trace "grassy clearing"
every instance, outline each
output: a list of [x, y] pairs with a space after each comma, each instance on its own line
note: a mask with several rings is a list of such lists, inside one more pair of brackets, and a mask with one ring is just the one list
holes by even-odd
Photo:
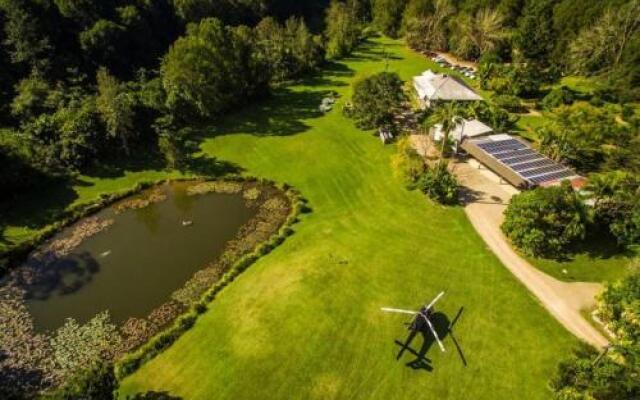
[[[421, 194], [407, 191], [393, 177], [389, 164], [392, 146], [383, 147], [377, 138], [357, 129], [339, 113], [354, 78], [386, 69], [380, 42], [391, 55], [388, 68], [406, 79], [430, 66], [424, 58], [409, 52], [398, 42], [378, 39], [347, 60], [331, 65], [324, 74], [307, 80], [303, 84], [279, 91], [272, 99], [229, 117], [202, 137], [202, 152], [241, 166], [248, 173], [295, 185], [309, 201], [313, 211], [296, 226], [296, 233], [272, 253], [255, 264], [220, 294], [209, 310], [173, 346], [122, 382], [121, 395], [150, 391], [165, 391], [185, 399], [264, 399], [386, 399], [420, 397], [456, 399], [548, 399], [546, 381], [559, 361], [577, 341], [558, 325], [494, 257], [474, 231], [460, 208], [444, 208], [427, 202]], [[399, 362], [394, 359], [398, 349], [393, 339], [405, 339], [404, 317], [380, 313], [379, 306], [416, 307], [442, 290], [448, 291], [438, 308], [438, 324], [448, 351], [442, 354], [430, 341], [425, 344], [430, 366], [410, 363], [416, 359], [408, 351]], [[322, 97], [332, 89], [343, 95], [333, 111], [324, 117], [316, 111]], [[444, 328], [461, 312], [453, 331], [463, 355], [457, 352], [451, 335]], [[420, 337], [412, 347], [424, 345]]]
[[538, 268], [548, 274], [564, 281], [575, 282], [613, 282], [625, 276], [629, 270], [628, 267], [631, 261], [635, 257], [640, 256], [640, 249], [634, 250], [630, 249], [626, 251], [622, 251], [609, 241], [590, 241], [584, 246], [590, 249], [579, 252], [566, 260], [558, 260], [529, 258], [529, 261]]

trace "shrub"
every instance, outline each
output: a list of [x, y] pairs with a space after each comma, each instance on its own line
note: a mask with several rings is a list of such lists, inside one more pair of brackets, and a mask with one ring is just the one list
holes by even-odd
[[424, 193], [431, 199], [444, 204], [455, 204], [458, 200], [458, 183], [455, 177], [448, 169], [447, 164], [438, 164], [437, 166], [426, 170], [420, 178], [418, 185], [423, 193]]
[[586, 230], [586, 212], [582, 201], [569, 184], [565, 183], [561, 186], [546, 188], [539, 188], [521, 193], [513, 198], [505, 213], [505, 220], [502, 225], [502, 229], [515, 245], [528, 255], [557, 257], [567, 250], [569, 246], [579, 239], [584, 238]]
[[497, 106], [510, 112], [516, 113], [523, 112], [524, 108], [520, 99], [516, 96], [504, 94], [502, 95], [494, 95], [492, 98], [492, 102]]
[[118, 386], [113, 367], [110, 363], [103, 362], [92, 368], [82, 368], [60, 388], [51, 392], [41, 396], [41, 400], [64, 400], [87, 399], [94, 399], [107, 400], [115, 398], [114, 393]]
[[405, 98], [403, 90], [403, 82], [396, 73], [383, 72], [355, 82], [353, 88], [352, 106], [349, 113], [355, 120], [358, 127], [365, 129], [371, 129], [392, 123], [395, 111], [400, 107]]
[[413, 148], [408, 137], [404, 136], [398, 140], [396, 147], [396, 154], [394, 154], [391, 160], [392, 166], [395, 173], [398, 177], [402, 179], [406, 186], [411, 189], [415, 188], [416, 184], [426, 169], [424, 161]]
[[544, 109], [549, 110], [558, 107], [562, 105], [569, 105], [573, 103], [575, 98], [574, 93], [570, 89], [565, 86], [561, 86], [560, 88], [555, 88], [548, 93], [541, 101], [541, 105]]
[[608, 327], [617, 337], [620, 343], [639, 344], [640, 340], [640, 263], [637, 259], [632, 267], [633, 272], [624, 278], [614, 283], [607, 284], [606, 288], [599, 298], [598, 313], [601, 319], [606, 323]]
[[629, 362], [621, 362], [614, 357], [606, 356], [600, 356], [596, 350], [585, 344], [581, 344], [573, 353], [571, 358], [560, 363], [555, 374], [549, 385], [553, 392], [553, 399], [558, 400], [620, 400], [637, 399], [640, 394], [640, 379], [638, 379], [639, 369], [637, 363]]

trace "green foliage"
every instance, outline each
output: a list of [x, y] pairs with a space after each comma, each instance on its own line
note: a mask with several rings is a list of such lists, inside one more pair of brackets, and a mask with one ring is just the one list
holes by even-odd
[[574, 101], [574, 93], [570, 89], [565, 86], [560, 86], [562, 87], [552, 89], [542, 100], [541, 103], [542, 108], [549, 110], [556, 108], [562, 105], [571, 105]]
[[625, 400], [637, 398], [640, 394], [640, 369], [637, 363], [618, 361], [609, 356], [599, 356], [598, 352], [584, 343], [574, 351], [573, 357], [559, 364], [555, 375], [550, 382], [550, 386], [554, 393], [552, 399], [559, 400]]
[[515, 113], [519, 113], [525, 111], [525, 108], [523, 107], [522, 102], [517, 96], [505, 94], [500, 95], [495, 95], [491, 97], [491, 102], [501, 109], [507, 110], [508, 112]]
[[373, 25], [386, 35], [393, 38], [397, 37], [400, 29], [403, 15], [407, 0], [372, 0], [372, 5]]
[[540, 140], [540, 150], [554, 159], [565, 162], [581, 171], [591, 172], [601, 170], [607, 162], [614, 163], [616, 155], [624, 155], [624, 148], [632, 144], [636, 135], [633, 127], [621, 124], [616, 120], [616, 115], [604, 108], [599, 108], [583, 103], [577, 103], [570, 106], [561, 106], [549, 114], [549, 121], [535, 130]]
[[611, 233], [621, 245], [627, 245], [640, 244], [640, 180], [637, 176], [627, 173], [615, 171], [607, 173], [594, 174], [590, 175], [587, 189], [594, 204], [593, 210], [596, 223], [602, 226], [608, 226]]
[[327, 37], [326, 51], [328, 58], [338, 58], [343, 57], [350, 53], [359, 41], [362, 30], [361, 23], [354, 8], [338, 0], [332, 0], [330, 5], [326, 12], [325, 22], [326, 26], [324, 35]]
[[427, 168], [424, 161], [422, 158], [413, 148], [409, 137], [403, 136], [396, 142], [396, 152], [392, 157], [391, 162], [394, 172], [405, 184], [410, 189], [414, 189], [419, 180]]
[[440, 203], [449, 205], [458, 203], [458, 183], [454, 174], [450, 172], [446, 163], [439, 162], [435, 167], [427, 169], [421, 176], [417, 184], [421, 191], [431, 199]]
[[570, 246], [585, 236], [587, 219], [585, 209], [581, 199], [567, 183], [561, 186], [546, 188], [537, 188], [514, 196], [505, 213], [505, 219], [502, 225], [502, 230], [513, 243], [526, 254], [536, 256], [558, 257], [568, 250]]
[[[610, 330], [615, 334], [619, 342], [626, 345], [640, 346], [640, 263], [636, 260], [633, 272], [621, 280], [616, 282], [607, 284], [605, 291], [601, 294], [598, 309], [598, 315], [607, 325]], [[640, 369], [640, 364], [636, 366]]]
[[131, 154], [129, 143], [134, 132], [133, 125], [134, 113], [134, 109], [136, 101], [132, 93], [128, 92], [125, 86], [120, 83], [116, 78], [110, 75], [106, 69], [100, 68], [97, 75], [98, 95], [96, 101], [97, 105], [97, 109], [106, 128], [108, 134], [112, 137], [119, 138], [126, 157]]
[[553, 26], [553, 9], [555, 0], [525, 0], [525, 6], [522, 11], [522, 15], [518, 22], [517, 29], [514, 38], [514, 45], [523, 59], [527, 61], [534, 61], [544, 65], [548, 64], [550, 59], [549, 57], [554, 48], [556, 41], [556, 36]]
[[47, 100], [50, 90], [49, 84], [39, 74], [35, 73], [20, 81], [16, 87], [16, 95], [11, 104], [11, 111], [14, 116], [24, 120], [32, 120], [42, 113], [47, 111]]
[[123, 52], [123, 42], [126, 32], [125, 28], [110, 20], [100, 19], [92, 26], [79, 34], [79, 39], [81, 47], [94, 61], [97, 65], [118, 65]]
[[502, 43], [508, 38], [508, 33], [504, 26], [505, 24], [505, 18], [499, 11], [487, 8], [477, 10], [474, 14], [462, 13], [458, 14], [451, 22], [450, 48], [458, 56], [468, 59], [477, 59], [482, 55], [491, 53], [497, 50]]
[[274, 19], [269, 17], [262, 20], [255, 29], [258, 50], [263, 58], [269, 61], [267, 65], [270, 69], [271, 80], [276, 82], [283, 81], [289, 78], [298, 76], [305, 72], [315, 70], [323, 60], [324, 56], [322, 47], [319, 42], [319, 38], [312, 35], [303, 20], [293, 17], [287, 20], [283, 26]]
[[403, 18], [403, 25], [406, 36], [407, 43], [411, 48], [422, 51], [437, 50], [447, 50], [447, 37], [448, 33], [447, 20], [455, 12], [455, 8], [449, 1], [445, 0], [431, 1], [433, 0], [410, 0], [405, 11]]
[[365, 129], [371, 129], [385, 125], [391, 124], [394, 115], [405, 99], [403, 88], [403, 82], [396, 73], [382, 72], [357, 81], [353, 84], [353, 93], [351, 115], [355, 120], [357, 125]]
[[97, 366], [81, 369], [58, 389], [41, 396], [41, 400], [105, 400], [116, 399], [115, 394], [118, 384], [111, 364], [106, 362], [100, 362]]
[[511, 114], [505, 109], [494, 102], [475, 102], [461, 105], [459, 112], [461, 116], [468, 118], [477, 119], [492, 127], [497, 132], [505, 132], [510, 130], [518, 120], [518, 116]]
[[202, 118], [209, 118], [217, 116], [235, 106], [245, 104], [266, 92], [268, 79], [266, 60], [260, 60], [255, 52], [252, 34], [242, 27], [236, 28], [225, 27], [218, 19], [204, 19], [198, 24], [189, 25], [187, 35], [178, 39], [171, 48], [162, 63], [161, 71], [164, 87], [167, 94], [167, 107], [176, 115], [191, 115]]

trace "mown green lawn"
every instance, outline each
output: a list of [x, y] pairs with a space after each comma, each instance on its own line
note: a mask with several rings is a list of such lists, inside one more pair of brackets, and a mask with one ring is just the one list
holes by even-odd
[[[148, 391], [164, 392], [186, 399], [396, 399], [419, 398], [450, 399], [549, 399], [546, 383], [556, 364], [577, 343], [497, 261], [474, 231], [461, 208], [445, 208], [430, 203], [419, 193], [406, 191], [393, 175], [388, 161], [394, 147], [384, 146], [370, 133], [359, 131], [339, 111], [354, 78], [385, 69], [380, 43], [393, 55], [388, 67], [406, 79], [422, 71], [428, 64], [422, 57], [409, 52], [400, 42], [378, 39], [347, 60], [333, 64], [324, 74], [306, 80], [304, 84], [279, 91], [272, 99], [232, 115], [203, 136], [202, 153], [233, 163], [251, 174], [289, 183], [300, 189], [314, 211], [295, 226], [296, 234], [245, 272], [221, 293], [203, 316], [174, 345], [122, 382], [121, 396]], [[415, 308], [443, 290], [447, 293], [438, 305], [436, 320], [447, 350], [444, 354], [429, 340], [424, 347], [429, 363], [412, 363], [417, 358], [408, 352], [397, 362], [395, 339], [405, 339], [404, 316], [380, 313], [380, 306]], [[344, 96], [332, 112], [322, 117], [316, 111], [322, 97], [332, 89]], [[419, 337], [412, 346], [420, 351], [424, 341]], [[451, 335], [446, 326], [459, 315]], [[454, 337], [461, 348], [457, 352]]]
[[567, 260], [559, 260], [535, 258], [529, 258], [529, 261], [535, 266], [546, 273], [559, 279], [564, 281], [575, 282], [613, 282], [622, 278], [630, 271], [629, 265], [634, 257], [640, 256], [640, 249], [630, 249], [623, 251], [615, 247], [614, 244], [608, 241], [597, 243], [594, 242], [588, 243], [589, 249], [569, 256]]

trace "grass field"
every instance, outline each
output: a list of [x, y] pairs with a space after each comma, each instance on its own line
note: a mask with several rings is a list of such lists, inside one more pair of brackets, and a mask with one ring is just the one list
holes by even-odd
[[589, 251], [584, 251], [570, 256], [568, 260], [534, 259], [530, 258], [529, 261], [538, 268], [548, 274], [564, 281], [575, 282], [613, 282], [625, 276], [629, 271], [629, 264], [634, 257], [640, 256], [640, 249], [629, 249], [623, 252], [616, 248], [609, 242], [604, 242], [598, 243], [592, 242], [588, 243]]
[[[558, 360], [566, 356], [576, 340], [555, 322], [487, 249], [459, 208], [445, 208], [429, 203], [420, 193], [408, 192], [393, 178], [389, 163], [392, 147], [384, 147], [376, 137], [356, 129], [339, 111], [354, 78], [386, 69], [379, 39], [345, 61], [333, 64], [324, 74], [307, 80], [303, 84], [279, 91], [274, 98], [229, 117], [202, 137], [202, 153], [233, 163], [251, 174], [289, 183], [299, 188], [313, 209], [296, 227], [296, 233], [267, 257], [260, 260], [223, 291], [197, 323], [170, 348], [122, 382], [121, 396], [148, 391], [164, 392], [186, 399], [395, 399], [418, 398], [453, 399], [548, 399], [546, 383]], [[432, 342], [416, 339], [413, 348], [424, 351], [430, 362], [418, 362], [409, 351], [397, 362], [395, 339], [403, 340], [406, 333], [403, 316], [380, 313], [379, 306], [415, 308], [442, 290], [447, 292], [437, 308], [436, 324], [448, 351], [442, 354]], [[428, 62], [407, 50], [398, 42], [383, 40], [392, 56], [388, 68], [406, 79], [424, 70]], [[333, 111], [324, 117], [316, 111], [322, 97], [332, 89], [344, 96]]]

